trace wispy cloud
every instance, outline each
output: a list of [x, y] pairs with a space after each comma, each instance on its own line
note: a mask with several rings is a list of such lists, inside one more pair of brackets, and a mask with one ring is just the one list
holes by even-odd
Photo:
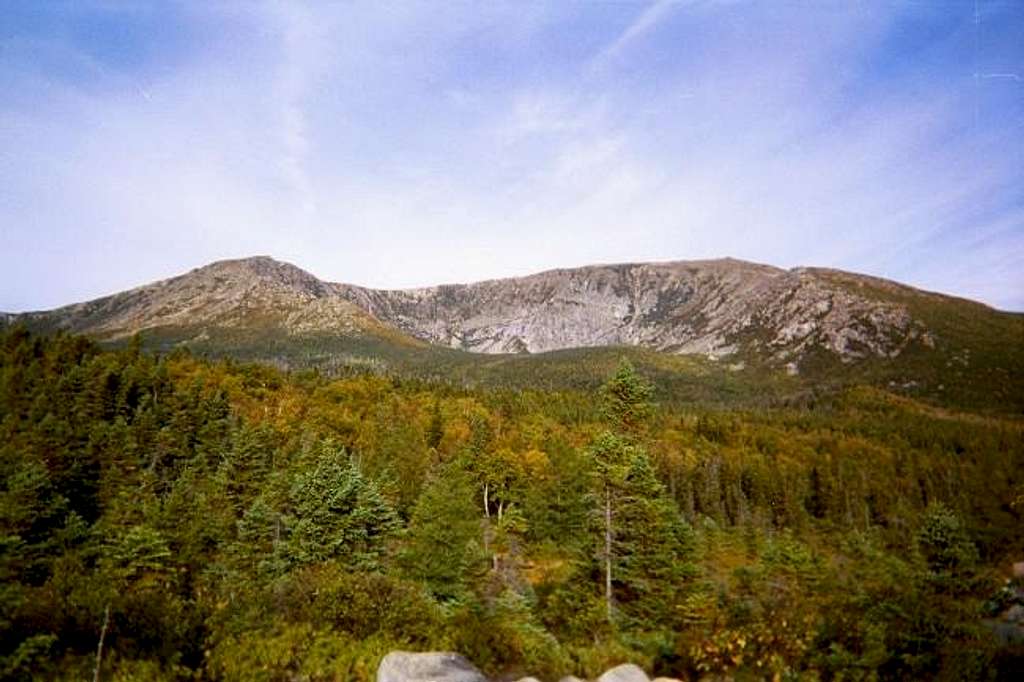
[[282, 48], [283, 56], [276, 91], [281, 103], [282, 139], [284, 150], [282, 162], [283, 171], [296, 197], [303, 214], [315, 212], [316, 204], [312, 186], [305, 167], [305, 160], [309, 146], [304, 100], [312, 78], [317, 69], [317, 63], [325, 57], [321, 44], [324, 40], [323, 27], [317, 25], [315, 16], [302, 4], [273, 4], [277, 18], [283, 23]]
[[590, 66], [591, 70], [595, 70], [620, 57], [630, 44], [640, 39], [649, 32], [675, 9], [682, 5], [694, 4], [692, 0], [652, 0], [639, 14], [615, 39], [596, 54], [592, 60]]
[[[972, 6], [738, 3], [708, 2], [494, 4], [410, 2], [377, 4], [142, 5], [129, 14], [81, 4], [74, 14], [40, 10], [0, 36], [0, 240], [0, 310], [47, 307], [135, 285], [222, 257], [271, 252], [326, 278], [393, 287], [511, 275], [586, 262], [733, 256], [783, 265], [815, 264], [865, 271], [1024, 310], [1024, 195], [1024, 92], [1012, 78], [977, 79], [974, 74], [1014, 74], [1024, 69], [1016, 36], [1024, 25], [1024, 6], [988, 6], [981, 26], [974, 25]], [[112, 43], [97, 25], [125, 38]], [[66, 30], [79, 21], [91, 30]]]

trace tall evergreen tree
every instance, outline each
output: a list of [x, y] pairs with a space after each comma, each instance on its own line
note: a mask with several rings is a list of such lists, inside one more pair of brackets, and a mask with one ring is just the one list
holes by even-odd
[[650, 401], [653, 395], [653, 386], [637, 373], [632, 364], [627, 360], [623, 360], [616, 372], [600, 389], [602, 416], [610, 428], [618, 433], [637, 436], [645, 429], [653, 411], [653, 407]]
[[621, 603], [630, 616], [661, 616], [671, 604], [671, 593], [692, 568], [685, 562], [688, 551], [688, 531], [675, 505], [668, 497], [655, 475], [647, 453], [637, 442], [654, 410], [649, 401], [654, 389], [624, 361], [616, 373], [601, 389], [602, 413], [611, 430], [603, 432], [587, 450], [593, 466], [596, 497], [599, 501], [603, 540], [601, 554], [606, 616], [608, 621], [613, 622], [616, 605]]
[[474, 485], [468, 474], [455, 465], [449, 465], [428, 483], [412, 512], [406, 542], [399, 556], [405, 575], [425, 583], [433, 594], [441, 600], [456, 600], [467, 596], [474, 579], [480, 575], [486, 565], [484, 552], [480, 542], [481, 523], [478, 508], [474, 501]]
[[356, 567], [366, 570], [378, 569], [388, 541], [399, 527], [399, 519], [395, 511], [384, 499], [376, 485], [365, 477], [343, 449], [326, 444], [319, 448], [321, 454], [312, 468], [297, 474], [290, 491], [291, 515], [289, 539], [291, 557], [297, 564], [308, 564], [335, 558], [343, 559]]
[[614, 621], [617, 606], [631, 618], [665, 616], [673, 604], [673, 596], [683, 580], [693, 572], [688, 558], [692, 547], [691, 535], [676, 506], [657, 479], [647, 453], [621, 436], [607, 432], [599, 436], [588, 452], [594, 467], [595, 497], [600, 500], [600, 524], [602, 535], [601, 558], [607, 620]]

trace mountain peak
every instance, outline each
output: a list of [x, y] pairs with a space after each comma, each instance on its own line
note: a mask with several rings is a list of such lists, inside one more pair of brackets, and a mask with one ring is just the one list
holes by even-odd
[[259, 255], [243, 258], [218, 260], [207, 265], [194, 269], [183, 277], [208, 275], [225, 277], [270, 279], [300, 285], [309, 285], [322, 284], [319, 279], [310, 273], [288, 262], [280, 261], [265, 255]]
[[192, 270], [184, 274], [93, 301], [70, 305], [48, 313], [32, 313], [27, 319], [41, 322], [45, 328], [55, 327], [105, 338], [121, 338], [141, 331], [197, 329], [203, 335], [210, 329], [251, 329], [263, 326], [294, 334], [298, 330], [324, 329], [336, 333], [349, 333], [379, 324], [364, 312], [335, 294], [333, 287], [294, 265], [265, 256], [220, 260]]

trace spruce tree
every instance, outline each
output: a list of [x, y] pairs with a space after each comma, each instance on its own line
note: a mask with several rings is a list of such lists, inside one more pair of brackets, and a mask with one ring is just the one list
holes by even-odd
[[409, 577], [425, 583], [433, 595], [443, 601], [459, 600], [467, 597], [474, 581], [485, 569], [485, 554], [479, 541], [481, 526], [478, 508], [474, 501], [474, 485], [468, 474], [454, 464], [446, 467], [428, 483], [413, 509], [408, 529], [406, 542], [400, 554], [400, 560], [404, 573]]
[[654, 388], [637, 374], [632, 366], [624, 361], [614, 376], [601, 387], [602, 414], [610, 428], [596, 439], [588, 451], [594, 472], [595, 496], [599, 500], [602, 535], [601, 557], [606, 617], [610, 623], [614, 620], [617, 603], [630, 617], [654, 619], [671, 610], [672, 596], [680, 581], [693, 570], [685, 560], [689, 547], [689, 533], [675, 505], [668, 497], [655, 475], [648, 456], [638, 441], [654, 409], [649, 401]]
[[380, 560], [386, 548], [386, 543], [399, 527], [399, 519], [396, 512], [384, 499], [376, 485], [365, 477], [344, 450], [325, 443], [320, 449], [321, 454], [314, 467], [297, 475], [290, 491], [292, 514], [290, 539], [290, 553], [295, 564], [309, 564], [339, 557], [359, 569], [376, 570], [381, 568]]

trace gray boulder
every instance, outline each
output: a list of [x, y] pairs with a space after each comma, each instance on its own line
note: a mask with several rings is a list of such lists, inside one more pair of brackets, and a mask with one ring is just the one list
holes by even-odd
[[409, 652], [393, 651], [382, 659], [377, 672], [377, 682], [487, 682], [486, 678], [465, 658], [455, 653], [439, 652], [413, 653]]
[[622, 664], [606, 672], [598, 678], [598, 682], [650, 682], [650, 679], [642, 669], [633, 664]]

